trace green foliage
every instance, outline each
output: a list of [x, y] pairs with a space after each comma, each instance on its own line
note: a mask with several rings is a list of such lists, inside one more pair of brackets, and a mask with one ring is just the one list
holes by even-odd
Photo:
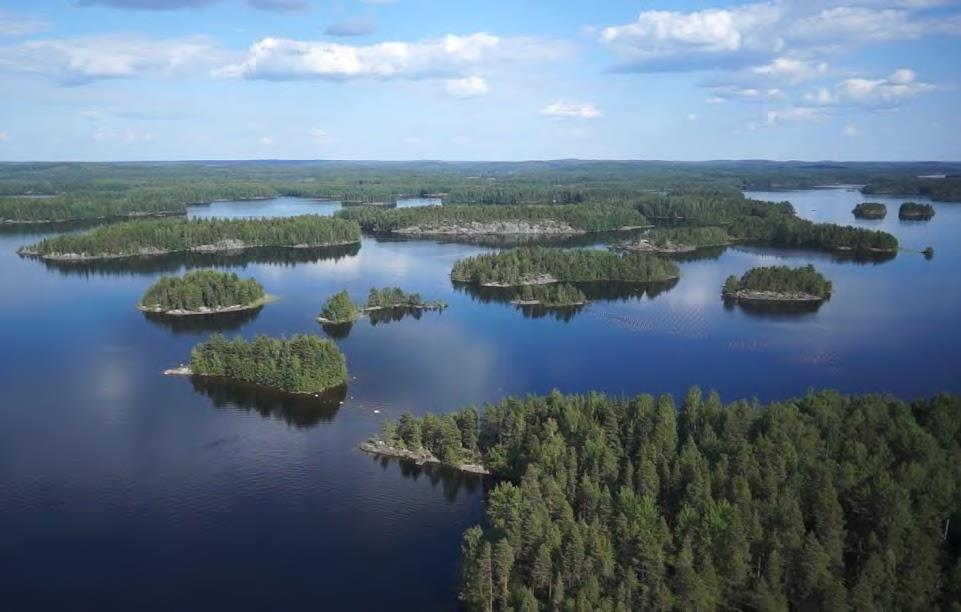
[[[527, 609], [653, 610], [670, 609], [888, 609], [929, 610], [947, 607], [958, 596], [959, 550], [943, 540], [946, 521], [961, 505], [961, 398], [942, 396], [909, 405], [887, 396], [846, 396], [827, 391], [767, 406], [738, 402], [724, 407], [715, 393], [706, 398], [693, 388], [678, 413], [671, 397], [544, 396], [513, 397], [486, 407], [476, 421], [479, 454], [485, 466], [504, 478], [489, 494], [486, 527], [473, 527], [464, 535], [462, 601], [469, 610], [503, 610], [523, 602]], [[441, 420], [431, 414], [419, 419], [406, 415], [407, 429], [437, 429]], [[423, 445], [437, 454], [448, 454], [434, 444], [448, 443], [431, 434], [423, 437]], [[455, 423], [473, 418], [463, 412], [454, 414]]]
[[781, 294], [801, 294], [823, 298], [829, 297], [832, 290], [832, 283], [821, 274], [811, 265], [796, 268], [784, 266], [758, 267], [750, 269], [739, 279], [731, 275], [725, 282], [724, 294], [734, 294], [740, 291], [759, 292], [769, 292]]
[[292, 393], [314, 393], [346, 383], [347, 377], [346, 360], [334, 342], [312, 335], [295, 335], [289, 338], [274, 339], [260, 334], [249, 343], [240, 336], [231, 341], [218, 334], [207, 341], [196, 346], [191, 352], [190, 367], [195, 375], [217, 376], [265, 386]]
[[283, 247], [306, 246], [323, 246], [359, 242], [361, 238], [360, 228], [354, 222], [311, 215], [271, 219], [163, 219], [137, 220], [99, 227], [84, 233], [63, 235], [45, 239], [25, 251], [44, 256], [54, 257], [73, 254], [89, 257], [120, 257], [195, 250], [239, 248], [268, 246]]
[[557, 283], [548, 285], [525, 285], [518, 289], [514, 299], [521, 302], [536, 303], [547, 308], [586, 304], [587, 298], [583, 291], [572, 285], [564, 283]]
[[566, 282], [610, 281], [626, 282], [652, 282], [679, 277], [679, 268], [676, 263], [662, 258], [635, 253], [619, 255], [607, 251], [589, 250], [564, 250], [539, 247], [523, 247], [479, 255], [456, 261], [451, 272], [452, 280], [509, 286], [535, 283], [546, 278]]
[[899, 209], [899, 219], [920, 219], [924, 220], [931, 219], [935, 214], [934, 208], [929, 204], [924, 204], [913, 202], [903, 202]]
[[371, 288], [365, 305], [365, 309], [394, 308], [431, 309], [440, 309], [446, 306], [442, 301], [435, 301], [425, 302], [420, 294], [415, 292], [411, 293], [407, 293], [398, 287], [385, 287], [380, 289]]
[[220, 309], [233, 306], [246, 306], [260, 302], [266, 297], [263, 287], [254, 279], [241, 280], [236, 274], [209, 270], [187, 272], [183, 277], [163, 277], [147, 289], [140, 303], [143, 308], [166, 311], [177, 310], [196, 311], [202, 309]]
[[328, 298], [322, 309], [321, 317], [327, 321], [333, 323], [345, 323], [353, 321], [358, 318], [360, 312], [356, 305], [351, 299], [346, 291], [341, 291]]
[[[648, 225], [647, 219], [636, 211], [626, 207], [592, 205], [528, 205], [524, 206], [502, 205], [485, 206], [481, 205], [464, 206], [446, 205], [389, 209], [367, 207], [345, 209], [337, 212], [338, 217], [357, 221], [365, 231], [388, 232], [409, 228], [416, 228], [425, 233], [442, 230], [449, 226], [476, 223], [524, 223], [533, 224], [549, 222], [561, 223], [580, 231], [601, 231]], [[505, 232], [509, 233], [509, 226], [505, 226]]]
[[642, 236], [657, 248], [668, 248], [680, 246], [698, 248], [727, 245], [731, 243], [731, 238], [724, 228], [713, 226], [697, 226], [691, 227], [660, 228], [653, 230]]
[[885, 203], [865, 202], [856, 205], [852, 212], [856, 218], [869, 219], [882, 219], [886, 217], [887, 209]]
[[956, 175], [939, 178], [912, 176], [883, 176], [872, 179], [861, 191], [866, 194], [880, 194], [900, 196], [926, 196], [935, 201], [948, 201], [957, 202], [961, 201], [961, 175]]

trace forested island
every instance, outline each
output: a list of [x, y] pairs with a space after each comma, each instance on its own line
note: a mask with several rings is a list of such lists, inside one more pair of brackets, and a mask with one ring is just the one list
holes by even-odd
[[900, 206], [899, 213], [899, 219], [906, 220], [930, 220], [935, 215], [935, 211], [932, 205], [913, 202], [905, 202]]
[[252, 278], [244, 280], [239, 278], [237, 274], [207, 270], [200, 270], [186, 273], [183, 277], [163, 277], [147, 289], [139, 304], [140, 309], [147, 312], [176, 316], [199, 315], [233, 312], [258, 308], [266, 303], [267, 295], [261, 285]]
[[488, 496], [486, 524], [468, 529], [463, 538], [461, 599], [467, 610], [561, 610], [856, 609], [860, 610], [949, 609], [961, 599], [961, 562], [952, 518], [961, 506], [961, 399], [944, 395], [908, 404], [889, 396], [845, 396], [829, 390], [769, 406], [741, 401], [724, 406], [717, 394], [690, 390], [679, 411], [671, 396], [610, 397], [549, 395], [506, 399], [479, 412], [472, 407], [446, 415], [402, 416], [400, 422], [383, 424], [381, 434], [363, 447], [369, 452], [439, 461], [456, 467], [490, 472], [502, 479]]
[[302, 394], [314, 394], [347, 383], [346, 360], [334, 342], [312, 335], [295, 335], [289, 338], [272, 338], [262, 335], [257, 335], [251, 343], [239, 336], [231, 341], [218, 334], [192, 348], [189, 366], [166, 371], [170, 374], [219, 377], [254, 384], [284, 392]]
[[585, 282], [602, 281], [643, 283], [661, 281], [678, 278], [680, 273], [678, 265], [669, 260], [649, 255], [634, 253], [620, 255], [607, 251], [577, 249], [573, 250], [564, 250], [541, 247], [520, 247], [515, 249], [483, 254], [456, 261], [451, 272], [452, 280], [490, 286], [512, 286], [546, 284], [558, 282]]
[[[880, 194], [896, 196], [926, 196], [935, 201], [946, 201], [961, 202], [961, 172], [955, 170], [954, 174], [941, 177], [904, 175], [896, 176], [884, 176], [873, 178], [861, 191], [866, 194]], [[929, 174], [944, 174], [942, 173], [925, 173]]]
[[451, 235], [522, 234], [569, 235], [643, 227], [649, 225], [647, 218], [628, 206], [584, 205], [486, 205], [458, 206], [445, 205], [393, 209], [355, 208], [338, 211], [338, 217], [357, 221], [365, 231], [384, 232], [407, 235]]
[[259, 247], [310, 248], [360, 243], [361, 231], [356, 222], [311, 215], [294, 217], [262, 219], [188, 219], [172, 218], [128, 221], [99, 227], [84, 233], [63, 235], [45, 239], [35, 245], [22, 248], [20, 254], [38, 256], [46, 259], [75, 261], [142, 256], [152, 256], [182, 252], [205, 253], [240, 250]]
[[859, 219], [879, 220], [885, 218], [887, 213], [887, 208], [883, 203], [869, 202], [865, 202], [856, 205], [852, 212], [855, 217]]
[[794, 268], [783, 266], [759, 267], [750, 269], [739, 278], [733, 275], [727, 278], [722, 291], [723, 297], [728, 300], [768, 302], [799, 302], [822, 301], [831, 297], [832, 283], [821, 274], [811, 265]]
[[337, 325], [353, 322], [362, 315], [385, 309], [409, 310], [413, 311], [442, 310], [446, 308], [447, 304], [441, 301], [425, 301], [419, 293], [408, 293], [397, 287], [385, 287], [380, 289], [374, 288], [370, 289], [367, 300], [363, 305], [356, 304], [346, 291], [340, 291], [327, 299], [317, 320], [322, 323]]
[[728, 245], [733, 241], [724, 228], [713, 226], [698, 226], [693, 227], [658, 228], [650, 231], [633, 241], [624, 244], [622, 248], [631, 251], [648, 252], [668, 254], [693, 252], [699, 249]]
[[560, 308], [585, 305], [588, 301], [585, 293], [575, 286], [564, 283], [545, 285], [524, 285], [517, 289], [512, 303], [519, 306], [537, 305], [547, 308]]

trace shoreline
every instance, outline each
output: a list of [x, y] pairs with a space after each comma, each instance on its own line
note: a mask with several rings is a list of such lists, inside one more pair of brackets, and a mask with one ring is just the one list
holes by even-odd
[[622, 249], [630, 252], [651, 253], [664, 254], [668, 255], [673, 254], [681, 254], [692, 253], [704, 249], [729, 246], [733, 244], [733, 241], [707, 245], [693, 245], [677, 243], [668, 243], [661, 246], [644, 239], [635, 242], [621, 246]]
[[366, 307], [358, 309], [358, 314], [353, 318], [345, 320], [333, 320], [320, 316], [316, 317], [316, 321], [322, 324], [329, 325], [343, 325], [352, 323], [373, 312], [384, 310], [402, 310], [439, 311], [445, 310], [449, 306], [445, 303], [434, 304], [426, 303], [422, 305], [400, 304], [392, 306], [386, 306]]
[[780, 303], [793, 302], [822, 302], [828, 300], [830, 296], [821, 297], [810, 294], [802, 293], [782, 293], [771, 291], [745, 290], [741, 290], [734, 292], [722, 292], [722, 296], [726, 299], [735, 301], [756, 302], [776, 302]]
[[617, 280], [605, 279], [577, 280], [555, 279], [551, 276], [551, 280], [539, 280], [527, 282], [515, 283], [507, 283], [494, 281], [488, 282], [480, 282], [475, 279], [467, 279], [451, 276], [452, 281], [465, 284], [475, 284], [481, 287], [501, 288], [505, 288], [562, 283], [606, 283], [633, 284], [637, 285], [667, 282], [680, 279], [680, 275], [674, 275], [666, 277], [648, 280]]
[[163, 370], [161, 375], [168, 376], [179, 376], [211, 378], [218, 378], [227, 382], [248, 385], [252, 385], [278, 393], [299, 396], [311, 396], [318, 397], [323, 393], [347, 384], [346, 380], [337, 385], [314, 391], [293, 391], [262, 385], [248, 381], [225, 376], [195, 373], [188, 365], [182, 364], [176, 367]]
[[358, 446], [360, 450], [370, 455], [391, 457], [403, 460], [412, 461], [418, 465], [431, 464], [443, 465], [463, 472], [481, 475], [488, 475], [492, 473], [482, 465], [467, 463], [452, 464], [443, 462], [429, 451], [425, 449], [418, 451], [412, 451], [389, 446], [382, 441], [374, 439], [369, 439]]
[[247, 305], [235, 305], [213, 309], [206, 309], [193, 311], [176, 309], [166, 310], [159, 308], [151, 308], [138, 304], [137, 308], [142, 312], [174, 317], [183, 317], [209, 315], [213, 315], [252, 310], [260, 308], [267, 304], [278, 300], [278, 297], [270, 294], [266, 294], [263, 298]]
[[316, 245], [303, 244], [291, 245], [227, 245], [223, 246], [211, 245], [201, 245], [186, 249], [172, 250], [156, 249], [147, 247], [139, 253], [123, 254], [110, 253], [98, 255], [91, 255], [76, 253], [57, 253], [44, 255], [35, 250], [25, 246], [18, 249], [17, 253], [22, 256], [31, 257], [37, 257], [44, 260], [55, 261], [78, 262], [102, 260], [110, 260], [160, 256], [185, 253], [194, 253], [205, 254], [237, 252], [260, 248], [280, 248], [306, 250], [360, 244], [360, 240], [346, 241]]

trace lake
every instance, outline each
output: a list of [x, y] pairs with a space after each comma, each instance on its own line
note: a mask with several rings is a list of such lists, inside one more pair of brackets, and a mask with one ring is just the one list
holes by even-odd
[[[648, 288], [589, 287], [592, 303], [576, 311], [553, 313], [515, 307], [495, 293], [452, 284], [448, 273], [455, 259], [486, 251], [488, 246], [365, 237], [361, 248], [299, 253], [268, 251], [237, 257], [166, 258], [134, 265], [50, 265], [16, 256], [16, 249], [41, 237], [28, 231], [0, 233], [0, 339], [0, 520], [4, 526], [0, 555], [5, 607], [142, 610], [231, 609], [456, 610], [460, 533], [483, 518], [484, 479], [369, 458], [356, 448], [384, 419], [477, 404], [514, 394], [599, 390], [613, 394], [682, 393], [691, 385], [718, 390], [724, 398], [786, 399], [818, 386], [850, 392], [887, 392], [909, 399], [944, 391], [961, 392], [961, 280], [961, 204], [934, 204], [938, 214], [929, 222], [899, 222], [899, 199], [865, 197], [843, 188], [749, 194], [753, 198], [790, 201], [807, 218], [886, 229], [910, 249], [935, 248], [933, 260], [908, 251], [882, 263], [858, 263], [822, 253], [751, 247], [730, 248], [683, 258], [679, 282]], [[232, 335], [326, 333], [314, 320], [327, 296], [344, 288], [360, 300], [372, 286], [395, 285], [450, 304], [445, 312], [361, 321], [333, 333], [348, 360], [350, 382], [343, 398], [297, 401], [247, 388], [201, 384], [159, 373], [187, 359], [191, 346], [218, 330]], [[149, 317], [134, 308], [143, 291], [162, 274], [210, 265], [256, 278], [279, 300], [255, 312], [213, 321], [174, 323]], [[719, 293], [724, 279], [758, 265], [814, 263], [834, 284], [834, 296], [814, 312], [789, 312], [725, 307]], [[332, 214], [338, 203], [282, 198], [191, 207], [191, 216], [278, 216], [307, 213]], [[855, 221], [853, 205], [865, 200], [890, 204], [884, 221]]]

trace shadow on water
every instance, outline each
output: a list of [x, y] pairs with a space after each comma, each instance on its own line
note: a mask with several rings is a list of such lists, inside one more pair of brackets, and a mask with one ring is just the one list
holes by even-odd
[[128, 219], [124, 217], [112, 217], [113, 218], [53, 222], [31, 223], [0, 223], [0, 235], [36, 235], [56, 233], [69, 233], [88, 230], [99, 226], [121, 222]]
[[160, 313], [141, 311], [145, 318], [155, 324], [167, 328], [175, 334], [195, 334], [205, 332], [212, 332], [221, 333], [238, 330], [246, 324], [256, 319], [263, 307], [234, 312], [201, 315], [181, 316], [173, 316]]
[[808, 249], [779, 247], [762, 244], [751, 244], [743, 243], [732, 247], [743, 252], [762, 254], [776, 258], [785, 259], [802, 257], [811, 260], [828, 261], [832, 263], [864, 265], [879, 265], [895, 259], [899, 253], [895, 252], [884, 252], [870, 253], [847, 251], [824, 251]]
[[318, 396], [286, 393], [248, 383], [232, 381], [223, 378], [192, 376], [190, 380], [195, 392], [210, 398], [217, 409], [225, 408], [256, 412], [265, 418], [277, 419], [297, 429], [305, 429], [313, 427], [322, 422], [329, 422], [333, 420], [347, 394], [347, 386], [343, 385], [320, 393]]
[[724, 299], [724, 309], [731, 310], [738, 308], [750, 317], [760, 319], [778, 319], [801, 318], [812, 316], [818, 312], [822, 305], [828, 301], [779, 302], [775, 301], [745, 301]]
[[232, 252], [206, 253], [176, 253], [146, 257], [132, 257], [86, 261], [48, 260], [33, 256], [24, 256], [40, 261], [49, 269], [67, 276], [126, 276], [147, 275], [159, 273], [176, 272], [183, 268], [188, 269], [214, 267], [245, 267], [251, 264], [277, 264], [287, 266], [328, 260], [337, 261], [344, 258], [357, 256], [361, 244], [356, 244], [302, 249], [298, 248], [262, 247]]
[[439, 315], [443, 313], [443, 310], [431, 310], [427, 311], [419, 308], [395, 307], [369, 311], [367, 316], [372, 326], [400, 321], [406, 317], [410, 317], [416, 320], [420, 320], [427, 312]]
[[[678, 278], [667, 281], [648, 283], [580, 282], [569, 283], [582, 291], [590, 302], [599, 301], [621, 301], [625, 302], [646, 297], [652, 299], [674, 288], [678, 282]], [[519, 287], [494, 287], [484, 286], [474, 283], [467, 283], [451, 280], [455, 290], [468, 294], [476, 301], [483, 303], [496, 303], [509, 304], [517, 298]], [[549, 307], [538, 305], [516, 305], [525, 318], [541, 318], [549, 315], [563, 322], [569, 322], [578, 314], [583, 311], [583, 306]]]
[[320, 324], [327, 336], [333, 340], [341, 340], [347, 338], [354, 324], [353, 322], [348, 322], [346, 323], [322, 323]]
[[394, 457], [370, 455], [372, 461], [380, 465], [383, 469], [387, 469], [392, 463], [396, 463], [402, 476], [417, 481], [421, 478], [427, 479], [431, 486], [435, 488], [440, 485], [445, 499], [449, 502], [455, 501], [461, 492], [469, 494], [474, 493], [481, 486], [486, 493], [496, 480], [494, 478], [479, 474], [464, 472], [448, 466], [437, 464], [427, 464], [419, 465], [413, 461], [401, 459]]

